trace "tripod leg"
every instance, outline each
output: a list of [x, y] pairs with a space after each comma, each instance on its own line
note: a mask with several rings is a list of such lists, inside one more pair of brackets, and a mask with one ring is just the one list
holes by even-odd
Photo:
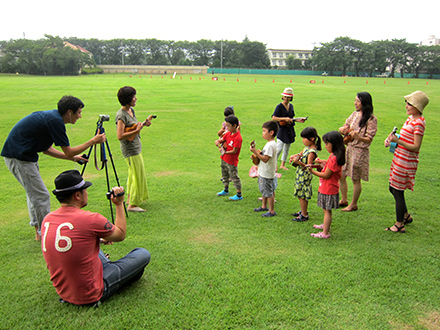
[[[82, 177], [86, 169], [88, 162], [85, 162], [83, 168], [81, 172], [81, 175]], [[87, 155], [87, 159], [90, 159], [90, 157], [92, 150], [94, 146], [91, 146], [89, 149], [89, 151]]]
[[[107, 159], [105, 159], [104, 162], [105, 172], [106, 174], [107, 190], [109, 193], [111, 190], [109, 181], [108, 170], [107, 163]], [[114, 215], [113, 211], [112, 202], [110, 198], [109, 200], [109, 204], [111, 215], [113, 225], [114, 223]]]
[[[112, 166], [115, 177], [117, 184], [118, 188], [120, 186], [119, 179], [116, 170], [112, 155], [109, 145], [107, 140], [105, 141], [108, 153]], [[125, 200], [123, 204], [124, 206], [124, 210], [127, 218], [129, 217], [128, 214], [126, 205]]]

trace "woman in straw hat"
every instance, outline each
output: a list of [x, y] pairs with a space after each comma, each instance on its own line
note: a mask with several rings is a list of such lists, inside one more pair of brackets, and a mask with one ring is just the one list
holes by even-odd
[[429, 102], [427, 95], [421, 91], [417, 91], [404, 97], [406, 102], [406, 111], [409, 116], [400, 131], [400, 138], [392, 132], [385, 141], [385, 147], [388, 147], [392, 141], [397, 144], [391, 166], [391, 170], [389, 178], [389, 189], [394, 197], [396, 206], [396, 221], [394, 225], [385, 229], [385, 230], [393, 232], [405, 233], [405, 224], [411, 223], [413, 220], [407, 209], [404, 192], [407, 188], [413, 190], [418, 163], [418, 157], [425, 129], [425, 120], [423, 116], [424, 109]]
[[285, 170], [289, 170], [285, 165], [289, 155], [290, 146], [295, 140], [295, 132], [294, 128], [295, 122], [299, 122], [303, 123], [308, 118], [304, 117], [298, 118], [294, 118], [295, 115], [293, 105], [290, 103], [293, 99], [293, 89], [290, 87], [286, 87], [281, 95], [282, 95], [282, 102], [278, 104], [274, 111], [272, 115], [272, 120], [278, 122], [279, 126], [277, 137], [277, 160], [282, 151], [281, 165], [280, 168]]

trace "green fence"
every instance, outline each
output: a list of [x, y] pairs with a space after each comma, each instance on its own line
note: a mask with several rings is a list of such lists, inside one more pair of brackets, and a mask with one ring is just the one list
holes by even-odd
[[[323, 71], [301, 70], [287, 70], [265, 69], [243, 69], [215, 68], [208, 68], [207, 73], [212, 75], [217, 74], [251, 74], [274, 75], [309, 75], [322, 76], [324, 72]], [[419, 79], [430, 79], [431, 77], [429, 74], [419, 74]], [[342, 76], [342, 71], [334, 71], [332, 76]], [[405, 73], [403, 78], [414, 78], [414, 74], [409, 74]], [[346, 76], [354, 76], [357, 74], [354, 72], [346, 72]], [[436, 74], [432, 75], [433, 79], [440, 79], [440, 74]], [[400, 73], [396, 73], [395, 75], [396, 79], [401, 77]], [[373, 77], [381, 73], [373, 73]], [[360, 75], [366, 77], [368, 75]]]

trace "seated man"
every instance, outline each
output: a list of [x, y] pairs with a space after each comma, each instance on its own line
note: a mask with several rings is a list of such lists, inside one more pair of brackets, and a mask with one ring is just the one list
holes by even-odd
[[53, 191], [62, 206], [57, 210], [48, 214], [44, 219], [42, 227], [42, 251], [54, 286], [62, 302], [67, 302], [78, 305], [92, 305], [97, 306], [112, 295], [123, 286], [140, 278], [150, 259], [150, 253], [142, 248], [136, 248], [124, 257], [114, 262], [108, 260], [100, 249], [100, 241], [114, 242], [123, 241], [126, 235], [126, 221], [123, 203], [124, 199], [124, 191], [122, 187], [114, 187], [112, 191], [111, 200], [116, 206], [116, 217], [114, 225], [100, 214], [82, 210], [87, 204], [88, 200], [87, 188], [91, 186], [91, 182], [85, 181], [77, 170], [71, 170], [61, 173], [55, 180], [56, 189]]

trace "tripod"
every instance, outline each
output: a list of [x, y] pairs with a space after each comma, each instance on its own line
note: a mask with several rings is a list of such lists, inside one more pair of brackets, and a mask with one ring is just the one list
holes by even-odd
[[[95, 168], [99, 171], [105, 168], [107, 187], [107, 191], [106, 196], [109, 201], [109, 205], [111, 214], [112, 222], [114, 225], [114, 216], [112, 204], [111, 200], [111, 196], [113, 192], [110, 187], [108, 168], [107, 164], [108, 160], [106, 154], [106, 149], [107, 149], [109, 157], [110, 158], [117, 185], [120, 186], [119, 180], [114, 163], [110, 148], [107, 140], [100, 144], [101, 154], [101, 161], [102, 165], [101, 168], [98, 168], [96, 156], [96, 151], [97, 145], [91, 146], [87, 155], [85, 158], [89, 159], [93, 148], [95, 147]], [[99, 132], [101, 134], [106, 132], [103, 126], [103, 121], [108, 121], [110, 116], [104, 115], [100, 115], [97, 123], [97, 127], [95, 132], [95, 136]], [[81, 175], [82, 176], [85, 171], [88, 162], [85, 162]], [[124, 200], [124, 208], [127, 219], [128, 215], [125, 202]]]

